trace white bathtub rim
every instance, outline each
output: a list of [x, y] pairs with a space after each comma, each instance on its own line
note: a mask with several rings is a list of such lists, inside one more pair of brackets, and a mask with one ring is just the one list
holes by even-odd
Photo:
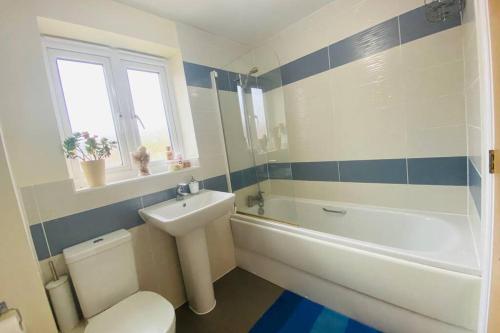
[[264, 200], [282, 199], [289, 200], [293, 200], [320, 205], [331, 206], [335, 206], [353, 208], [357, 208], [368, 209], [378, 211], [391, 211], [400, 213], [426, 216], [439, 217], [447, 216], [452, 217], [458, 217], [467, 218], [467, 214], [456, 213], [427, 210], [394, 207], [388, 206], [375, 205], [363, 204], [353, 202], [345, 201], [330, 201], [326, 200], [316, 199], [297, 197], [291, 197], [282, 195], [270, 194], [264, 194]]
[[293, 234], [299, 233], [300, 235], [311, 238], [315, 241], [327, 243], [334, 243], [340, 247], [349, 249], [362, 254], [367, 254], [385, 258], [389, 257], [392, 259], [401, 260], [405, 263], [411, 262], [412, 264], [421, 265], [431, 269], [442, 270], [448, 271], [459, 274], [463, 274], [467, 276], [480, 277], [481, 273], [479, 266], [472, 267], [435, 259], [430, 259], [419, 255], [408, 250], [403, 253], [394, 248], [377, 244], [362, 241], [305, 228], [280, 222], [254, 216], [237, 213], [231, 216], [231, 218], [243, 223], [250, 224], [255, 223], [263, 227], [272, 228], [276, 228], [286, 233]]

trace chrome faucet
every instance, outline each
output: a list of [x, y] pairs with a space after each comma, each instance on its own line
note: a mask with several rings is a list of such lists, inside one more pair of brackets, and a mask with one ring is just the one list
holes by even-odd
[[262, 207], [264, 202], [263, 191], [258, 191], [257, 195], [251, 195], [247, 196], [247, 205], [248, 207], [252, 207], [256, 205], [257, 204], [260, 206], [258, 207]]
[[185, 183], [179, 183], [177, 186], [176, 194], [177, 192], [176, 200], [179, 201], [184, 200], [184, 197], [188, 195], [189, 195], [189, 193], [184, 191], [188, 188], [188, 185]]

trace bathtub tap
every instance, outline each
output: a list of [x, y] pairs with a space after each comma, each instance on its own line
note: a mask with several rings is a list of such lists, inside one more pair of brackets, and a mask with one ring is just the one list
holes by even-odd
[[264, 202], [263, 191], [258, 191], [257, 195], [252, 196], [252, 195], [247, 196], [247, 205], [248, 207], [252, 207], [258, 204], [259, 208], [258, 212], [260, 216], [264, 214]]

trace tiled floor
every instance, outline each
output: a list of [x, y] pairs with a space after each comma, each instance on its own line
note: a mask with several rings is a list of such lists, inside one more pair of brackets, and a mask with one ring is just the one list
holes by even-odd
[[237, 268], [232, 271], [216, 282], [214, 286], [217, 303], [216, 308], [208, 314], [201, 316], [194, 314], [186, 304], [176, 310], [177, 324], [177, 333], [246, 333], [255, 323], [260, 317], [274, 302], [282, 293], [283, 289], [242, 269]]

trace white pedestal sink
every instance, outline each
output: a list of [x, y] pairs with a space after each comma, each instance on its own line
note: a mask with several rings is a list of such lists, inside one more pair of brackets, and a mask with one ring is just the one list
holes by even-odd
[[176, 237], [176, 241], [187, 295], [190, 308], [197, 314], [206, 314], [214, 308], [216, 303], [214, 294], [205, 233], [205, 225], [222, 216], [234, 208], [234, 194], [222, 192], [204, 190], [195, 195], [191, 195], [180, 201], [173, 199], [139, 210], [140, 215], [144, 221]]

